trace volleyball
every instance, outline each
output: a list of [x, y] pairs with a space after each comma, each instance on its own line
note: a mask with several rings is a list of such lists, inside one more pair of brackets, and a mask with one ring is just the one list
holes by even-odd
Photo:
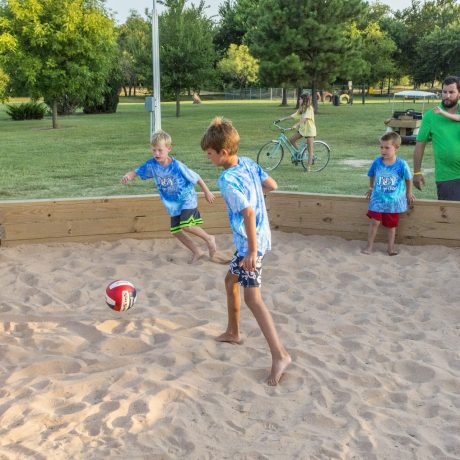
[[130, 309], [134, 304], [136, 302], [137, 296], [136, 288], [134, 286], [131, 282], [124, 280], [117, 280], [112, 282], [107, 286], [106, 291], [106, 302], [109, 307], [116, 311], [125, 311]]

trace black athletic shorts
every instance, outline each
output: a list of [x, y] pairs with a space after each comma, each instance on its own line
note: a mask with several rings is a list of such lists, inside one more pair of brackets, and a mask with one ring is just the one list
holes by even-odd
[[460, 201], [460, 179], [456, 179], [452, 180], [446, 181], [436, 183], [437, 187], [437, 192], [438, 200]]

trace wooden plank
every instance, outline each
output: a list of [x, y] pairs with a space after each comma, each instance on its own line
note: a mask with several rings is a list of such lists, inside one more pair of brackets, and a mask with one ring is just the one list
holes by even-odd
[[[5, 246], [50, 241], [73, 242], [111, 241], [122, 238], [157, 238], [170, 237], [168, 216], [157, 194], [125, 197], [14, 201], [0, 201], [0, 244]], [[369, 221], [366, 216], [367, 200], [362, 197], [281, 192], [269, 194], [266, 201], [272, 228], [283, 231], [307, 234], [332, 235], [350, 239], [366, 240]], [[407, 213], [402, 215], [397, 233], [397, 241], [409, 244], [442, 244], [448, 246], [460, 246], [460, 202], [421, 200]], [[199, 207], [204, 220], [204, 228], [211, 233], [230, 233], [227, 210], [223, 199], [217, 193], [215, 202], [211, 205], [205, 201], [203, 194], [199, 194]], [[381, 228], [377, 240], [386, 240], [386, 230]]]

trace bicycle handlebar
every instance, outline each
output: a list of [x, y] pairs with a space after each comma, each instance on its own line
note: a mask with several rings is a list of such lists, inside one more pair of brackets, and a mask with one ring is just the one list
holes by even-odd
[[279, 130], [284, 132], [289, 131], [295, 128], [290, 127], [288, 128], [286, 128], [279, 125], [278, 122], [279, 124], [281, 120], [275, 120], [273, 123], [273, 125], [279, 129]]

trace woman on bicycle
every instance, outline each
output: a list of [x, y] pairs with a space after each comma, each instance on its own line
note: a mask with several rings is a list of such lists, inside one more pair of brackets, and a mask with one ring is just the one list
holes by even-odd
[[306, 138], [308, 149], [309, 158], [308, 159], [308, 172], [313, 162], [313, 143], [316, 136], [316, 129], [314, 117], [314, 112], [312, 104], [312, 98], [310, 94], [304, 91], [300, 96], [301, 102], [299, 109], [296, 112], [289, 116], [279, 120], [282, 121], [291, 118], [299, 120], [292, 128], [298, 131], [288, 139], [296, 149], [298, 148], [296, 142], [303, 137]]

